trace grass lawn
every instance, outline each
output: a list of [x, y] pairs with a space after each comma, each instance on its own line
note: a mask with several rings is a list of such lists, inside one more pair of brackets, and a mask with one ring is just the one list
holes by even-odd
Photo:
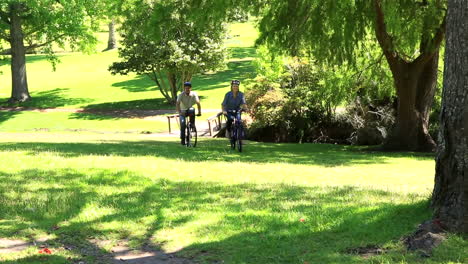
[[[0, 237], [18, 238], [32, 240], [47, 236], [54, 255], [38, 255], [38, 248], [32, 247], [21, 253], [0, 256], [1, 263], [68, 263], [67, 258], [73, 261], [84, 260], [91, 264], [96, 260], [92, 255], [84, 256], [82, 250], [92, 247], [105, 251], [90, 241], [96, 240], [111, 241], [128, 240], [135, 249], [147, 244], [204, 263], [316, 263], [463, 263], [467, 256], [467, 242], [454, 236], [436, 250], [432, 258], [426, 260], [404, 250], [399, 238], [415, 229], [416, 225], [429, 218], [428, 199], [433, 186], [434, 162], [431, 156], [408, 153], [368, 153], [355, 147], [319, 144], [283, 144], [249, 143], [244, 153], [231, 152], [225, 139], [203, 139], [198, 148], [190, 149], [179, 146], [176, 139], [134, 134], [108, 134], [0, 133], [0, 159], [4, 165], [0, 170]], [[346, 253], [349, 249], [369, 245], [376, 245], [389, 249], [387, 254], [366, 258]], [[71, 250], [62, 249], [64, 244], [73, 246]]]

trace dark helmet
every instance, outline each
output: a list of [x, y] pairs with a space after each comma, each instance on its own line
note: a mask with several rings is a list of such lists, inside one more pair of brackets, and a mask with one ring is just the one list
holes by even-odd
[[184, 82], [184, 86], [187, 86], [192, 87], [192, 86], [191, 82]]
[[240, 85], [240, 81], [238, 80], [232, 80], [231, 82], [231, 86], [234, 85]]

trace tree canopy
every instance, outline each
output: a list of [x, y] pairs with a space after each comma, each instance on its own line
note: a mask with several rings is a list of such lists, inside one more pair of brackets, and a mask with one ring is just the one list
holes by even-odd
[[279, 52], [293, 55], [310, 54], [320, 60], [334, 63], [355, 62], [357, 58], [362, 57], [363, 46], [370, 41], [378, 43], [392, 73], [398, 101], [398, 110], [395, 128], [385, 145], [390, 149], [425, 151], [434, 149], [436, 145], [428, 133], [428, 117], [437, 84], [438, 55], [440, 46], [444, 38], [446, 5], [444, 0], [424, 0], [420, 1], [404, 0], [346, 0], [342, 1], [320, 0], [291, 0], [287, 1], [275, 0], [270, 2], [261, 17], [259, 42], [268, 44], [270, 48]]
[[139, 74], [146, 74], [154, 81], [168, 102], [174, 104], [178, 91], [181, 91], [183, 82], [191, 80], [193, 74], [216, 69], [222, 67], [225, 57], [225, 51], [223, 44], [226, 29], [222, 23], [207, 23], [199, 24], [191, 14], [197, 10], [186, 0], [175, 0], [173, 1], [134, 1], [124, 12], [126, 21], [121, 29], [122, 39], [122, 46], [119, 50], [119, 54], [123, 61], [114, 63], [110, 68], [112, 73], [126, 74], [133, 71]]
[[93, 33], [98, 29], [98, 24], [94, 17], [100, 15], [102, 10], [99, 1], [90, 0], [72, 1], [48, 0], [0, 0], [0, 39], [5, 42], [0, 41], [0, 49], [4, 49], [9, 45], [9, 53], [11, 53], [12, 85], [12, 95], [9, 101], [25, 101], [30, 98], [27, 81], [25, 53], [34, 51], [36, 52], [40, 51], [47, 54], [55, 66], [56, 58], [54, 55], [53, 44], [63, 47], [68, 44], [73, 50], [89, 51], [93, 48], [97, 41]]
[[[29, 51], [41, 49], [52, 55], [52, 43], [61, 46], [70, 45], [72, 49], [87, 51], [91, 50], [96, 41], [93, 33], [98, 29], [98, 22], [92, 18], [98, 16], [102, 10], [99, 1], [88, 0], [80, 1], [35, 0], [0, 0], [0, 38], [10, 43], [11, 38], [10, 33], [11, 17], [15, 11], [22, 19], [22, 31], [26, 45], [25, 48]], [[19, 8], [13, 9], [14, 5]]]
[[357, 56], [355, 47], [359, 46], [370, 36], [374, 36], [377, 25], [376, 21], [378, 14], [375, 5], [379, 4], [385, 17], [386, 30], [391, 39], [391, 46], [387, 47], [408, 61], [416, 58], [420, 53], [421, 35], [425, 34], [426, 39], [433, 37], [440, 26], [446, 11], [445, 1], [437, 0], [424, 0], [420, 1], [402, 0], [347, 0], [341, 1], [319, 0], [296, 0], [284, 1], [271, 1], [261, 18], [260, 29], [261, 35], [259, 41], [268, 43], [272, 48], [294, 54], [304, 50], [312, 51], [316, 58], [327, 59], [334, 59], [338, 61], [349, 60], [354, 60]]

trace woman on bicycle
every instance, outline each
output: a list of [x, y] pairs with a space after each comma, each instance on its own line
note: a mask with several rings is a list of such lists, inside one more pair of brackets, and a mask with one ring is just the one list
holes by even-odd
[[247, 110], [247, 106], [244, 95], [239, 89], [240, 81], [238, 80], [231, 80], [231, 91], [225, 94], [224, 99], [222, 103], [222, 110], [223, 114], [227, 117], [227, 131], [230, 135], [231, 131], [232, 123], [235, 117], [235, 112], [233, 111], [238, 111], [242, 109]]

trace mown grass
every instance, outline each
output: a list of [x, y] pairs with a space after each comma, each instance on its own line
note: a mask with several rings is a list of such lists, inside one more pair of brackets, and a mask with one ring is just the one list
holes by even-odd
[[[432, 156], [418, 154], [366, 152], [356, 147], [314, 144], [281, 144], [251, 143], [247, 145], [244, 154], [230, 151], [226, 140], [204, 139], [197, 148], [189, 149], [179, 146], [176, 139], [133, 134], [109, 135], [88, 134], [71, 136], [63, 134], [38, 133], [23, 137], [15, 133], [1, 133], [0, 160], [12, 166], [2, 166], [0, 173], [0, 236], [27, 239], [49, 236], [54, 256], [40, 256], [34, 247], [24, 252], [0, 257], [6, 263], [44, 263], [67, 263], [66, 259], [96, 261], [92, 255], [83, 256], [83, 250], [105, 250], [92, 243], [90, 239], [117, 241], [126, 238], [135, 249], [147, 244], [204, 263], [335, 263], [463, 263], [468, 243], [455, 235], [435, 251], [433, 258], [426, 260], [404, 250], [398, 239], [414, 230], [416, 225], [429, 218], [428, 198], [433, 185], [434, 164]], [[348, 249], [368, 245], [376, 245], [390, 249], [388, 254], [367, 258], [346, 253]], [[61, 248], [64, 244], [73, 246], [71, 251]]]
[[60, 131], [67, 132], [84, 132], [84, 131], [100, 133], [110, 132], [119, 133], [139, 133], [148, 131], [153, 133], [164, 132], [168, 131], [167, 121], [163, 120], [155, 120], [131, 118], [120, 118], [107, 115], [90, 113], [78, 113], [56, 112], [47, 113], [35, 112], [8, 112], [12, 115], [5, 118], [4, 122], [0, 117], [0, 131], [7, 132], [49, 131], [54, 132]]

